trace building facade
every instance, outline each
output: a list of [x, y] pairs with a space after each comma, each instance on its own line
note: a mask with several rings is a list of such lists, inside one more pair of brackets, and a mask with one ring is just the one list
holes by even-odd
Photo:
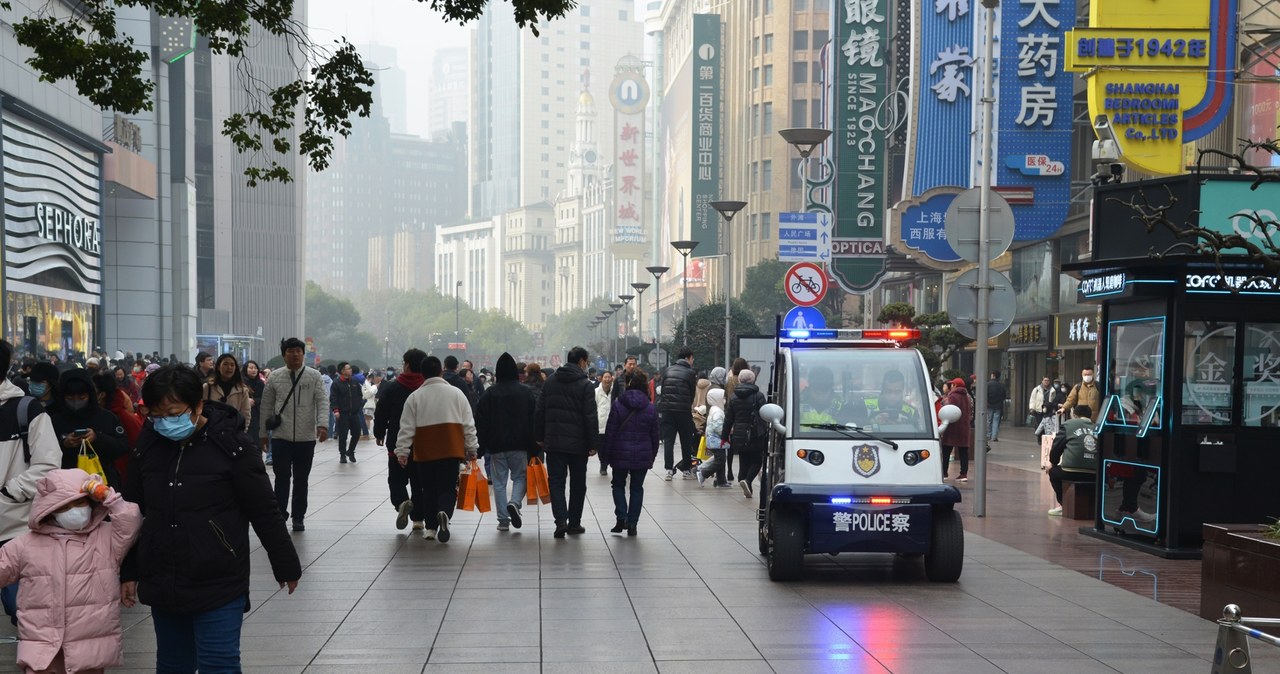
[[456, 123], [465, 126], [470, 122], [469, 75], [468, 50], [465, 46], [436, 50], [432, 61], [430, 81], [429, 85], [431, 94], [428, 111], [429, 134], [433, 137], [438, 133], [452, 131]]

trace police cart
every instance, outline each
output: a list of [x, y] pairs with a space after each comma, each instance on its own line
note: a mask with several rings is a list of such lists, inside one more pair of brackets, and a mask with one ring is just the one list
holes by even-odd
[[932, 581], [955, 582], [961, 574], [964, 545], [961, 518], [954, 506], [962, 499], [956, 487], [943, 483], [939, 437], [942, 429], [962, 415], [956, 406], [945, 406], [936, 414], [926, 365], [920, 353], [907, 345], [920, 336], [917, 330], [812, 330], [779, 330], [769, 404], [761, 408], [761, 416], [771, 427], [760, 493], [759, 542], [772, 581], [795, 580], [802, 575], [805, 555], [853, 552], [894, 553], [923, 558], [927, 577]]

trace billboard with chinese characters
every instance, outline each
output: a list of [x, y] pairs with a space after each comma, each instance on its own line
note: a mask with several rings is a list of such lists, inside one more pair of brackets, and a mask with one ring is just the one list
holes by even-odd
[[1235, 84], [1237, 0], [1148, 0], [1138, 12], [1128, 0], [1094, 0], [1090, 6], [1090, 27], [1067, 32], [1067, 68], [1085, 73], [1090, 117], [1095, 123], [1104, 116], [1124, 163], [1153, 174], [1168, 175], [1182, 173], [1186, 165], [1182, 146], [1206, 136], [1223, 122], [1231, 106]]
[[1074, 76], [1064, 68], [1064, 33], [1075, 27], [1076, 2], [1072, 0], [1022, 0], [1004, 3], [1000, 20], [997, 133], [997, 151], [992, 164], [993, 182], [1005, 193], [1013, 211], [1016, 225], [1014, 240], [1042, 240], [1057, 231], [1066, 219], [1071, 195], [1070, 155], [1073, 120]]
[[692, 83], [693, 89], [692, 164], [690, 200], [690, 239], [700, 242], [692, 256], [699, 257], [720, 254], [720, 215], [710, 206], [710, 202], [720, 198], [721, 126], [721, 17], [717, 14], [694, 14], [692, 36]]
[[880, 111], [888, 92], [889, 57], [886, 50], [889, 38], [888, 0], [843, 0], [832, 13], [834, 43], [840, 51], [833, 54], [834, 88], [832, 96], [833, 159], [836, 167], [836, 180], [832, 200], [835, 223], [830, 271], [844, 289], [851, 292], [866, 292], [875, 288], [887, 271], [885, 254], [886, 178], [887, 161], [886, 138]]
[[641, 66], [636, 68], [634, 57], [625, 57], [618, 65], [615, 77], [610, 86], [609, 97], [614, 110], [614, 202], [615, 206], [614, 253], [618, 258], [640, 259], [646, 253], [645, 210], [645, 112], [649, 97], [649, 89]]

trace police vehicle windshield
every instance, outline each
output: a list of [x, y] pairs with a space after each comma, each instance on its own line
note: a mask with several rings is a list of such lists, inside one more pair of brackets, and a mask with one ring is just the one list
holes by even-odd
[[911, 438], [932, 437], [934, 432], [932, 397], [926, 385], [918, 353], [913, 349], [870, 348], [866, 349], [796, 349], [792, 351], [792, 409], [789, 414], [796, 438], [844, 438], [838, 430], [815, 428], [809, 425], [853, 424], [887, 438]]

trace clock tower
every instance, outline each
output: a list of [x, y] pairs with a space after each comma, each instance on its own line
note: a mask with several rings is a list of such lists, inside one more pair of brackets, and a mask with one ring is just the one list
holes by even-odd
[[589, 186], [599, 180], [600, 160], [595, 138], [596, 113], [594, 99], [589, 91], [589, 72], [584, 71], [582, 78], [582, 90], [580, 94], [576, 115], [575, 138], [571, 146], [568, 176], [566, 191], [567, 195], [580, 195]]

